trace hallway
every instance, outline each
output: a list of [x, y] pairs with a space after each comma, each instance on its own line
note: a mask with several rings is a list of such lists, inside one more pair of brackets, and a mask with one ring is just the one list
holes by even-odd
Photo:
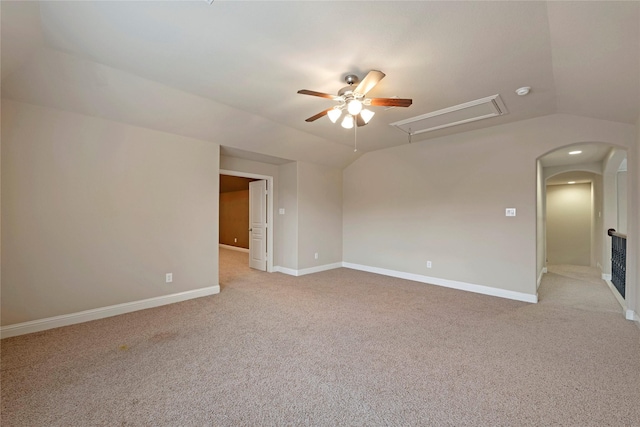
[[544, 305], [612, 313], [622, 313], [622, 308], [604, 280], [600, 279], [600, 272], [598, 268], [570, 265], [548, 265], [548, 272], [543, 277], [542, 282], [538, 291], [539, 303]]

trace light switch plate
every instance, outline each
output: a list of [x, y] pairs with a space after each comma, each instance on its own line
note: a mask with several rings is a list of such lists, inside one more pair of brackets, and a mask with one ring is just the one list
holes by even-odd
[[286, 214], [285, 213], [285, 209], [284, 208], [280, 208], [279, 210], [279, 214], [282, 215]]
[[505, 211], [505, 216], [510, 217], [510, 216], [515, 217], [516, 215], [516, 208], [506, 208]]

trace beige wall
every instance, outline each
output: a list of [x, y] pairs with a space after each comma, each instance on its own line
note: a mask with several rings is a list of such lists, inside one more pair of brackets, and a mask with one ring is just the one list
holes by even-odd
[[628, 208], [627, 199], [627, 172], [625, 171], [623, 172], [618, 172], [616, 176], [617, 198], [617, 202], [618, 224], [617, 231], [624, 234], [627, 234], [627, 212]]
[[[303, 162], [294, 162], [280, 166], [280, 194], [277, 210], [284, 209], [284, 214], [278, 214], [281, 229], [278, 244], [281, 256], [277, 266], [297, 272], [306, 269], [342, 262], [342, 170]], [[317, 252], [319, 259], [314, 259]]]
[[607, 232], [604, 228], [604, 222], [602, 216], [604, 199], [603, 188], [603, 176], [595, 173], [593, 176], [592, 189], [593, 204], [592, 221], [592, 258], [591, 265], [596, 267], [601, 270], [603, 262], [602, 256], [603, 248], [603, 242], [605, 238], [609, 238]]
[[231, 171], [241, 173], [271, 177], [273, 178], [273, 187], [271, 190], [271, 196], [273, 199], [273, 207], [275, 212], [269, 213], [269, 217], [272, 218], [273, 236], [273, 265], [279, 265], [279, 262], [283, 248], [282, 237], [283, 230], [277, 208], [279, 198], [280, 186], [279, 166], [271, 164], [226, 156], [220, 156], [220, 170]]
[[591, 266], [592, 232], [592, 191], [591, 184], [576, 184], [574, 185], [555, 185], [547, 186], [546, 197], [546, 242], [548, 264], [561, 264]]
[[249, 249], [249, 190], [243, 191], [236, 191], [220, 193], [219, 201], [220, 205], [219, 213], [219, 243], [232, 246]]
[[[218, 176], [219, 148], [217, 144], [51, 109], [2, 100], [2, 326], [218, 285]], [[165, 284], [165, 275], [173, 272], [173, 283]]]
[[536, 272], [538, 280], [537, 285], [539, 286], [541, 281], [542, 275], [546, 266], [546, 223], [545, 219], [546, 205], [544, 172], [540, 160], [536, 160], [536, 165], [536, 245], [536, 257], [537, 263], [536, 268]]
[[[628, 295], [627, 300], [630, 309], [634, 312], [635, 320], [640, 325], [640, 267], [640, 243], [637, 238], [640, 234], [640, 193], [640, 114], [636, 123], [636, 140], [635, 149], [631, 150], [631, 154], [628, 159], [628, 173], [635, 178], [628, 181], [628, 203], [630, 207], [628, 221], [628, 258], [630, 262], [627, 267], [627, 279]], [[636, 286], [629, 287], [629, 283], [634, 283]], [[633, 169], [635, 166], [635, 173]]]
[[276, 165], [260, 162], [220, 155], [220, 170], [227, 170], [267, 176], [272, 176], [276, 182], [277, 180], [279, 167]]
[[[298, 204], [299, 244], [298, 269], [302, 269], [342, 262], [342, 170], [303, 162], [298, 162]], [[313, 256], [318, 252], [318, 260]]]
[[631, 150], [622, 150], [618, 148], [613, 148], [602, 162], [603, 167], [602, 184], [603, 193], [602, 204], [602, 232], [603, 237], [601, 262], [602, 262], [602, 273], [610, 277], [611, 271], [611, 238], [606, 231], [612, 228], [617, 230], [619, 214], [618, 210], [617, 173], [621, 163], [626, 156], [631, 155]]
[[[298, 162], [292, 162], [279, 166], [280, 182], [278, 204], [276, 210], [280, 227], [280, 231], [276, 240], [279, 250], [279, 257], [276, 264], [281, 267], [296, 270], [298, 269], [298, 179], [297, 175], [298, 167]], [[279, 209], [284, 209], [284, 215], [279, 214]]]
[[[635, 142], [635, 128], [628, 125], [559, 114], [494, 127], [368, 153], [344, 170], [344, 262], [464, 282], [528, 294], [536, 294], [536, 158], [562, 146], [585, 141], [599, 141], [628, 147]], [[504, 210], [508, 207], [517, 208], [517, 217], [505, 217]], [[433, 268], [426, 269], [426, 260], [432, 260]]]
[[[217, 284], [218, 145], [211, 143], [49, 109], [3, 101], [2, 124], [2, 325], [10, 324], [209, 286]], [[554, 115], [369, 153], [343, 171], [341, 195], [339, 171], [306, 163], [294, 162], [278, 166], [235, 159], [219, 159], [223, 169], [273, 176], [280, 183], [274, 186], [275, 222], [275, 265], [298, 270], [340, 261], [384, 268], [534, 294], [536, 281], [536, 159], [555, 148], [581, 141], [601, 141], [631, 148], [629, 160], [636, 168], [628, 189], [630, 210], [630, 259], [639, 259], [633, 234], [638, 224], [638, 160], [635, 147], [640, 144], [636, 128], [621, 124], [564, 115]], [[505, 207], [518, 208], [518, 217], [504, 218]], [[633, 262], [629, 267], [629, 284], [639, 277]], [[174, 272], [174, 283], [166, 286], [163, 279], [166, 272]], [[639, 298], [635, 289], [630, 293], [636, 312]], [[426, 260], [433, 261], [433, 269], [426, 269]], [[278, 215], [278, 208], [285, 208], [286, 215]]]

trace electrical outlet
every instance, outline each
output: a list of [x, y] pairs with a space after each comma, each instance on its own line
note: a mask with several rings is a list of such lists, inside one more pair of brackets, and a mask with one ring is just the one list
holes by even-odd
[[505, 211], [505, 216], [510, 217], [515, 217], [516, 215], [516, 208], [506, 208]]
[[234, 238], [234, 243], [237, 243], [237, 238]]
[[166, 283], [170, 283], [174, 280], [173, 279], [172, 273], [166, 273]]
[[432, 263], [431, 261], [427, 261], [427, 268], [432, 268]]
[[317, 260], [319, 256], [317, 252], [316, 252], [314, 256], [316, 260]]

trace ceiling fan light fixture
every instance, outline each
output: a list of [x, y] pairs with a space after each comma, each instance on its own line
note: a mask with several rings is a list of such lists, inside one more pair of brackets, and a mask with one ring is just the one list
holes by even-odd
[[360, 113], [361, 112], [363, 107], [362, 102], [356, 99], [351, 99], [348, 103], [347, 109], [349, 113], [350, 114], [354, 116]]
[[331, 110], [330, 111], [329, 110], [327, 114], [332, 123], [336, 123], [342, 113], [342, 111], [339, 107], [335, 107]]
[[375, 114], [374, 112], [368, 109], [363, 109], [360, 113], [360, 115], [362, 118], [365, 124], [368, 124], [371, 119]]
[[353, 128], [354, 124], [354, 118], [351, 114], [347, 114], [344, 118], [341, 124], [342, 127], [346, 129], [350, 129]]
[[[323, 98], [330, 99], [339, 104], [332, 107], [328, 108], [306, 119], [305, 122], [313, 122], [327, 115], [332, 123], [336, 123], [342, 117], [341, 124], [343, 128], [350, 129], [356, 126], [362, 126], [367, 124], [373, 116], [375, 112], [369, 110], [365, 110], [364, 107], [375, 107], [379, 106], [388, 107], [409, 107], [412, 103], [412, 99], [388, 98], [367, 98], [367, 93], [375, 87], [386, 74], [378, 70], [370, 70], [361, 82], [356, 75], [352, 74], [345, 77], [348, 86], [341, 88], [336, 95], [304, 89], [298, 90], [297, 94], [308, 95]], [[345, 114], [341, 113], [346, 110]]]

